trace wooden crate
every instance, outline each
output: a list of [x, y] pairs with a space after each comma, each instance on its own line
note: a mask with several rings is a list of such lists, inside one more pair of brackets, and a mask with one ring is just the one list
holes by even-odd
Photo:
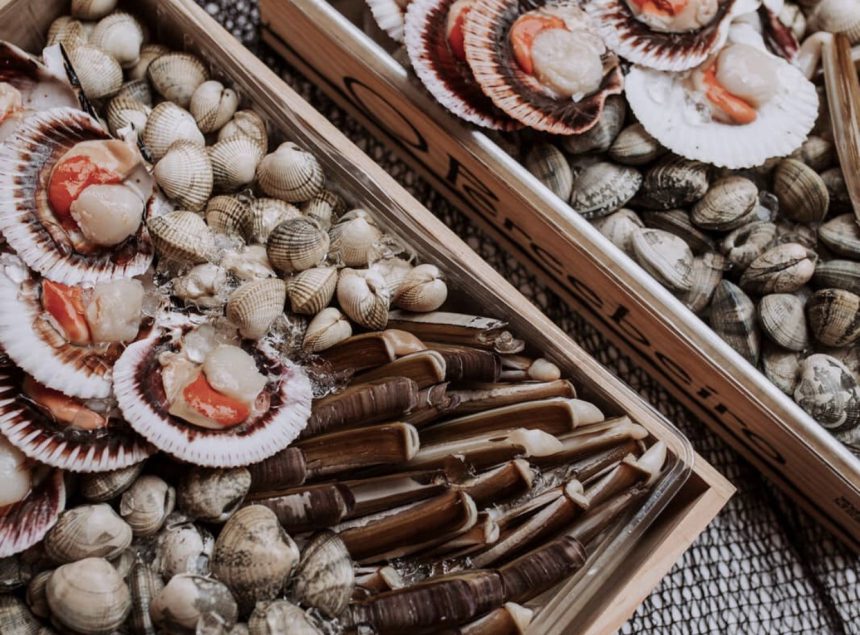
[[[428, 260], [438, 263], [449, 275], [453, 288], [461, 290], [486, 312], [507, 317], [514, 331], [560, 364], [574, 379], [582, 394], [613, 414], [626, 413], [646, 427], [654, 437], [666, 441], [677, 464], [690, 477], [675, 483], [676, 494], [654, 501], [664, 507], [624, 557], [623, 566], [616, 565], [589, 602], [572, 617], [563, 608], [542, 612], [531, 633], [579, 632], [597, 635], [617, 630], [725, 504], [734, 491], [730, 483], [690, 449], [688, 444], [667, 421], [591, 358], [374, 163], [286, 85], [267, 66], [237, 42], [191, 0], [141, 0], [128, 7], [149, 21], [161, 40], [199, 54], [233, 84], [272, 125], [317, 154], [325, 164], [331, 181], [338, 184], [352, 199], [362, 201]], [[0, 5], [0, 36], [30, 50], [39, 49], [50, 21], [64, 12], [65, 4], [49, 0], [1, 0]], [[556, 604], [566, 604], [563, 597]]]
[[725, 343], [682, 304], [483, 133], [459, 121], [438, 105], [392, 56], [339, 11], [339, 7], [360, 15], [364, 3], [321, 0], [261, 0], [265, 41], [382, 139], [466, 214], [495, 237], [575, 309], [644, 368], [733, 447], [852, 548], [860, 552], [860, 461]]

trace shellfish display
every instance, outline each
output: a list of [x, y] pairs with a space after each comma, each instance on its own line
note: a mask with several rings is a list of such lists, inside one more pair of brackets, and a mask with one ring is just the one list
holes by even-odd
[[[475, 120], [475, 84], [505, 113], [524, 127], [506, 132], [504, 149], [534, 176], [711, 327], [713, 332], [832, 432], [831, 418], [796, 390], [805, 360], [814, 355], [852, 356], [858, 347], [860, 230], [839, 161], [820, 71], [820, 45], [839, 32], [855, 44], [859, 14], [853, 2], [786, 2], [770, 0], [606, 0], [517, 2], [415, 0], [407, 11], [405, 49], [417, 77], [441, 104], [467, 121], [487, 127], [487, 120]], [[837, 402], [848, 427], [854, 426], [856, 401], [844, 398]], [[588, 78], [594, 80], [583, 90], [564, 91], [562, 84]], [[836, 436], [857, 453], [852, 433], [840, 428]], [[461, 46], [467, 63], [453, 64]], [[575, 52], [567, 34], [577, 33]], [[856, 366], [850, 367], [855, 380], [860, 381]]]
[[[651, 492], [679, 460], [664, 443], [628, 417], [588, 400], [564, 369], [514, 335], [503, 320], [463, 313], [470, 301], [440, 263], [425, 262], [378, 215], [340, 192], [313, 151], [273, 132], [223, 75], [195, 55], [152, 44], [139, 19], [107, 2], [73, 2], [73, 14], [54, 21], [50, 36], [68, 51], [93, 113], [66, 104], [35, 104], [0, 147], [0, 231], [4, 236], [0, 265], [0, 557], [28, 563], [33, 576], [26, 588], [2, 590], [26, 624], [73, 633], [334, 633], [360, 631], [524, 629], [539, 609], [524, 604], [566, 580], [622, 534], [630, 518], [645, 513]], [[128, 81], [116, 88], [74, 63], [96, 59]]]

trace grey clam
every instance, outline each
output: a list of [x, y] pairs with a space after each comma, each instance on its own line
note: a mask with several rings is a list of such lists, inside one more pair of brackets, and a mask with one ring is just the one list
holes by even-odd
[[317, 534], [303, 549], [300, 562], [295, 572], [293, 589], [296, 598], [301, 604], [318, 609], [330, 617], [338, 617], [346, 610], [353, 592], [355, 581], [353, 562], [343, 542], [338, 535], [328, 531]]
[[793, 396], [799, 379], [801, 354], [797, 352], [786, 350], [769, 342], [765, 346], [762, 356], [762, 369], [766, 377], [783, 392], [789, 396]]
[[223, 523], [238, 509], [251, 486], [251, 476], [249, 471], [243, 467], [228, 469], [190, 469], [177, 485], [177, 500], [179, 509], [192, 518], [208, 522]]
[[215, 613], [228, 628], [234, 624], [238, 617], [237, 604], [226, 584], [211, 578], [190, 574], [180, 574], [173, 577], [153, 600], [150, 611], [154, 622], [170, 632], [184, 632], [193, 631], [197, 626], [199, 620], [206, 614]]
[[130, 488], [123, 493], [120, 505], [120, 514], [130, 526], [135, 536], [148, 536], [156, 534], [168, 516], [173, 510], [175, 503], [175, 490], [162, 479], [154, 475], [145, 475], [136, 480]]
[[179, 574], [186, 573], [205, 575], [209, 573], [209, 565], [214, 547], [214, 537], [206, 530], [182, 514], [175, 513], [169, 517], [163, 530], [159, 533], [156, 548], [154, 567], [167, 580]]
[[105, 502], [117, 497], [125, 491], [139, 476], [145, 464], [140, 463], [128, 467], [108, 472], [88, 474], [83, 475], [80, 482], [80, 491], [83, 497], [92, 502]]
[[790, 293], [799, 289], [811, 279], [814, 272], [817, 256], [814, 252], [803, 246], [796, 243], [786, 243], [772, 248], [765, 252], [754, 260], [740, 278], [740, 286], [749, 292], [765, 294], [770, 293]]
[[75, 632], [93, 635], [107, 635], [114, 632], [126, 619], [131, 609], [131, 601], [129, 589], [111, 564], [102, 558], [85, 558], [59, 567], [47, 582], [46, 593], [47, 602], [53, 617], [63, 626]]
[[849, 191], [840, 167], [834, 167], [821, 172], [820, 176], [827, 190], [830, 203], [829, 213], [832, 215], [844, 212], [852, 211], [852, 204]]
[[665, 231], [645, 228], [635, 232], [632, 241], [633, 249], [637, 262], [660, 282], [671, 289], [682, 292], [689, 291], [693, 285], [692, 272], [694, 257], [688, 245], [680, 238]]
[[736, 351], [753, 365], [757, 365], [761, 350], [759, 333], [756, 321], [756, 310], [755, 305], [749, 297], [738, 287], [728, 280], [722, 280], [714, 293], [711, 307], [710, 324], [714, 331]]
[[128, 583], [132, 605], [128, 621], [131, 631], [135, 635], [151, 635], [156, 632], [151, 612], [151, 607], [154, 600], [162, 590], [164, 585], [161, 579], [150, 564], [139, 557], [134, 563], [128, 576]]
[[566, 201], [570, 196], [573, 185], [573, 173], [564, 153], [551, 143], [540, 143], [534, 145], [527, 154], [524, 161], [524, 165], [531, 173], [557, 196]]
[[46, 590], [48, 581], [53, 573], [53, 569], [47, 569], [34, 576], [27, 585], [26, 598], [27, 604], [35, 615], [44, 618], [48, 618], [50, 614], [50, 610], [47, 604]]
[[819, 239], [836, 254], [853, 259], [860, 259], [860, 224], [853, 213], [847, 213], [828, 220], [819, 227]]
[[645, 173], [642, 185], [642, 201], [646, 206], [657, 209], [670, 209], [683, 207], [701, 199], [709, 189], [709, 170], [706, 164], [672, 156], [662, 159]]
[[728, 234], [721, 243], [721, 250], [731, 265], [739, 270], [745, 270], [757, 258], [765, 252], [774, 239], [777, 233], [777, 227], [773, 222], [759, 221], [742, 226]]
[[784, 159], [775, 170], [773, 190], [779, 201], [781, 213], [788, 218], [798, 222], [809, 223], [821, 221], [826, 215], [829, 205], [829, 194], [823, 180], [815, 170], [800, 161], [793, 159]]
[[822, 354], [814, 354], [801, 361], [800, 380], [794, 392], [795, 401], [812, 417], [844, 442], [849, 440], [856, 448], [857, 442], [857, 429], [860, 424], [860, 389], [852, 373], [843, 363], [831, 356]]
[[816, 172], [819, 173], [829, 168], [834, 163], [835, 157], [835, 148], [833, 142], [818, 135], [809, 135], [798, 150], [793, 154], [791, 158], [799, 160]]
[[92, 505], [82, 505], [66, 511], [62, 514], [56, 524], [46, 535], [44, 543], [46, 555], [56, 563], [66, 563], [93, 557], [111, 558], [117, 556], [132, 543], [132, 528], [108, 505], [103, 503]]
[[683, 210], [668, 210], [666, 211], [647, 211], [642, 214], [642, 220], [647, 227], [663, 230], [673, 234], [684, 240], [690, 247], [694, 254], [701, 254], [707, 252], [715, 251], [716, 247], [715, 243], [708, 235], [693, 224], [689, 214]]
[[726, 258], [717, 253], [709, 252], [695, 258], [692, 269], [692, 283], [689, 291], [682, 293], [678, 293], [677, 297], [692, 311], [697, 314], [701, 313], [707, 308], [718, 285], [723, 278], [727, 265]]
[[636, 169], [603, 161], [599, 161], [584, 168], [575, 179], [570, 199], [570, 205], [585, 218], [590, 219], [605, 216], [622, 207], [635, 196], [642, 182], [642, 176]]
[[645, 130], [641, 123], [637, 122], [622, 130], [613, 142], [609, 150], [609, 157], [618, 163], [635, 166], [641, 166], [652, 162], [666, 152], [665, 148]]
[[703, 198], [694, 205], [691, 215], [692, 222], [703, 229], [719, 231], [729, 231], [747, 223], [755, 212], [758, 196], [758, 189], [754, 183], [748, 179], [738, 176], [728, 176], [714, 182]]
[[825, 262], [819, 262], [816, 267], [812, 282], [819, 288], [837, 288], [846, 290], [856, 294], [860, 294], [860, 262], [839, 259]]
[[623, 127], [627, 110], [626, 101], [622, 96], [614, 95], [606, 99], [603, 111], [596, 124], [586, 131], [582, 133], [564, 137], [562, 142], [565, 150], [572, 154], [581, 154], [589, 152], [606, 152], [611, 146]]
[[811, 330], [817, 341], [827, 346], [840, 347], [853, 345], [860, 340], [860, 295], [841, 289], [822, 289], [814, 293], [807, 303], [806, 309]]
[[758, 311], [759, 323], [763, 333], [769, 337], [772, 341], [786, 349], [797, 352], [802, 351], [809, 347], [810, 341], [806, 317], [804, 309], [804, 300], [797, 295], [780, 293], [763, 296], [759, 304]]
[[609, 215], [592, 221], [593, 225], [611, 242], [629, 255], [633, 256], [632, 244], [633, 234], [639, 229], [644, 227], [643, 221], [635, 211], [627, 208], [622, 208]]

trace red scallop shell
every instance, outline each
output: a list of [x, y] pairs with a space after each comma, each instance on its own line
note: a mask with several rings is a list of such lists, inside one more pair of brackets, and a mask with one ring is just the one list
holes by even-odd
[[37, 484], [23, 501], [0, 508], [0, 558], [8, 557], [21, 552], [38, 543], [55, 524], [66, 503], [66, 492], [62, 470], [53, 469]]

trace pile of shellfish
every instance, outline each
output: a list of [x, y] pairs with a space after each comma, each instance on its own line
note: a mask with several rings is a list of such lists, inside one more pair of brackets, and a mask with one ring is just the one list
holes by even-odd
[[671, 459], [664, 444], [626, 416], [610, 416], [578, 394], [557, 365], [528, 349], [499, 319], [453, 312], [469, 300], [451, 295], [441, 270], [418, 257], [368, 211], [348, 206], [313, 153], [290, 141], [276, 142], [276, 133], [196, 56], [149, 42], [145, 25], [110, 0], [72, 0], [71, 14], [53, 21], [41, 57], [0, 43], [0, 95], [4, 95], [0, 153], [0, 393], [0, 633], [267, 634], [439, 630], [468, 633], [521, 633], [541, 605], [531, 601], [576, 573], [643, 505]]
[[[768, 0], [690, 0], [664, 3], [635, 0], [552, 1], [528, 3], [482, 0], [413, 0], [400, 14], [405, 48], [416, 75], [442, 104], [472, 123], [511, 133], [497, 138], [534, 175], [711, 326], [715, 332], [852, 450], [860, 453], [860, 222], [853, 212], [837, 157], [819, 69], [821, 44], [838, 32], [860, 45], [860, 4], [852, 0], [807, 0], [797, 3]], [[560, 91], [560, 83], [572, 86], [588, 77], [587, 55], [575, 47], [590, 47], [596, 56], [591, 91]], [[377, 16], [394, 14], [392, 0], [367, 0]], [[549, 134], [515, 132], [523, 126]]]

